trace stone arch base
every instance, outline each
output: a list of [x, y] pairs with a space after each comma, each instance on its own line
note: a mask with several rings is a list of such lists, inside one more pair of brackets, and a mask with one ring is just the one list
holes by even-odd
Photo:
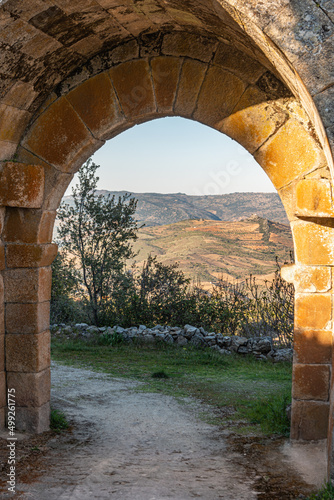
[[91, 73], [85, 68], [73, 78], [66, 80], [41, 106], [24, 132], [17, 148], [15, 161], [3, 161], [1, 165], [0, 196], [2, 241], [0, 260], [3, 277], [0, 290], [2, 299], [1, 345], [5, 344], [5, 362], [1, 359], [2, 415], [5, 407], [5, 384], [16, 389], [17, 413], [17, 428], [40, 433], [49, 427], [50, 376], [49, 335], [50, 265], [57, 249], [51, 242], [55, 211], [73, 174], [85, 160], [107, 140], [133, 125], [161, 116], [181, 116], [199, 121], [217, 129], [236, 140], [251, 152], [273, 182], [283, 202], [290, 220], [295, 243], [296, 265], [284, 269], [284, 277], [296, 283], [296, 334], [293, 378], [292, 439], [315, 440], [326, 439], [331, 422], [330, 398], [332, 355], [332, 267], [334, 263], [333, 203], [331, 178], [322, 147], [306, 113], [278, 78], [265, 67], [247, 55], [240, 65], [240, 55], [228, 58], [222, 42], [193, 55], [190, 44], [180, 52], [180, 43], [173, 43], [178, 35], [171, 35], [169, 44], [163, 45], [164, 54], [147, 54], [143, 58], [128, 48], [123, 54], [124, 62], [114, 62], [110, 57], [110, 67], [90, 64]]

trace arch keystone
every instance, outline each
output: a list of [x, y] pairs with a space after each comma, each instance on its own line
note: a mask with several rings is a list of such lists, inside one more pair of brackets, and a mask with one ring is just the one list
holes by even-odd
[[151, 60], [152, 75], [154, 86], [158, 112], [172, 112], [179, 79], [181, 64], [180, 58], [164, 57], [159, 57]]

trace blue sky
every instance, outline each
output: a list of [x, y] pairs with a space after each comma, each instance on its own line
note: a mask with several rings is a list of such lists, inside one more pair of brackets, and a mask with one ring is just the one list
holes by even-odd
[[237, 192], [271, 192], [275, 190], [270, 180], [253, 158], [243, 147], [223, 134], [197, 122], [180, 118], [163, 118], [138, 125], [110, 140], [93, 156], [93, 161], [101, 166], [97, 173], [100, 178], [98, 188], [117, 191], [124, 190], [132, 193], [145, 192], [173, 193], [180, 192], [192, 195], [200, 195], [221, 194]]

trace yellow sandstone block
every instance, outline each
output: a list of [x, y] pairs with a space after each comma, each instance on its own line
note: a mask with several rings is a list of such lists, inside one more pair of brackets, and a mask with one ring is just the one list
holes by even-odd
[[160, 58], [155, 58], [151, 61], [152, 73], [158, 112], [172, 112], [178, 83], [181, 65], [181, 61], [180, 58], [164, 57], [158, 57]]
[[285, 125], [278, 130], [276, 134], [265, 143], [254, 156], [258, 162], [266, 172], [277, 189], [281, 188], [300, 176], [309, 172], [321, 166], [323, 159], [321, 152], [311, 134], [296, 120], [290, 119]]
[[331, 330], [331, 325], [332, 313], [331, 298], [331, 294], [303, 294], [297, 293], [295, 299], [295, 328], [304, 328], [320, 330]]
[[296, 221], [291, 223], [295, 249], [295, 255], [296, 263], [311, 265], [334, 265], [334, 228], [329, 227], [306, 221]]
[[152, 81], [148, 61], [144, 60], [132, 61], [113, 67], [109, 72], [124, 113], [128, 118], [132, 118], [146, 115], [155, 112], [156, 108]]
[[303, 179], [296, 184], [296, 211], [299, 216], [327, 217], [334, 217], [334, 210], [332, 204], [332, 199], [331, 182], [326, 179]]

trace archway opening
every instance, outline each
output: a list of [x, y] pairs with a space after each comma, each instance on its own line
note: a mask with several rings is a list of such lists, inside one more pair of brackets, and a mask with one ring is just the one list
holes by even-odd
[[[331, 359], [331, 266], [333, 262], [332, 245], [333, 235], [329, 219], [333, 216], [330, 177], [323, 137], [317, 133], [305, 110], [282, 82], [277, 72], [259, 50], [253, 44], [251, 52], [257, 54], [255, 60], [247, 49], [233, 51], [231, 58], [224, 56], [229, 44], [219, 38], [204, 37], [195, 47], [188, 41], [196, 39], [194, 33], [164, 33], [144, 40], [127, 42], [110, 50], [106, 59], [96, 55], [76, 73], [52, 83], [52, 92], [39, 95], [29, 113], [15, 111], [11, 125], [4, 133], [5, 151], [5, 163], [3, 177], [8, 190], [3, 196], [3, 205], [7, 207], [3, 234], [6, 250], [5, 272], [6, 358], [7, 381], [14, 382], [23, 376], [34, 389], [34, 397], [28, 400], [26, 386], [19, 398], [22, 425], [38, 431], [48, 426], [47, 390], [41, 397], [40, 380], [48, 377], [48, 309], [50, 274], [48, 266], [54, 255], [54, 247], [49, 245], [57, 207], [71, 177], [81, 164], [108, 139], [138, 123], [162, 116], [180, 116], [194, 119], [217, 129], [235, 139], [252, 153], [271, 179], [283, 202], [293, 230], [297, 265], [285, 273], [297, 285], [296, 318], [297, 342], [294, 372], [293, 439], [326, 439], [328, 426]], [[228, 25], [233, 27], [233, 40], [242, 30], [228, 18]], [[17, 350], [17, 345], [26, 345], [24, 360]], [[17, 318], [30, 315], [29, 327]], [[12, 185], [24, 186], [24, 190], [13, 193]], [[26, 283], [18, 294], [17, 281]]]

